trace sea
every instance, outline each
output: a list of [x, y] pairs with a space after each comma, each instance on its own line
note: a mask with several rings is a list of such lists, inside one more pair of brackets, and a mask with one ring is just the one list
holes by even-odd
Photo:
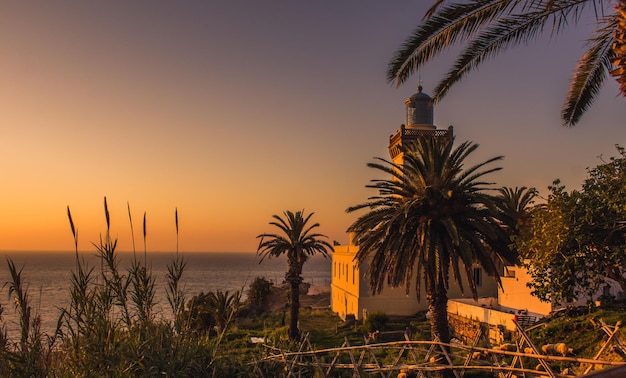
[[[32, 312], [41, 316], [41, 330], [51, 335], [54, 331], [62, 308], [69, 308], [70, 300], [69, 290], [71, 273], [76, 269], [75, 252], [0, 252], [0, 257], [4, 257], [0, 262], [0, 303], [2, 310], [0, 324], [5, 326], [9, 337], [18, 335], [19, 323], [16, 314], [14, 300], [8, 296], [8, 285], [4, 284], [11, 279], [6, 259], [11, 259], [21, 274], [21, 279], [28, 291]], [[282, 284], [287, 267], [286, 257], [264, 259], [261, 263], [259, 258], [255, 253], [245, 252], [202, 252], [184, 253], [180, 253], [187, 263], [181, 280], [187, 300], [203, 292], [218, 291], [241, 292], [244, 298], [250, 284], [256, 277], [263, 277], [277, 284]], [[166, 320], [172, 318], [166, 297], [165, 285], [168, 265], [177, 255], [172, 252], [148, 252], [145, 257], [147, 264], [156, 280], [156, 310]], [[303, 270], [303, 281], [313, 286], [329, 286], [331, 278], [331, 261], [320, 256], [313, 256], [305, 264]], [[80, 258], [96, 272], [100, 272], [100, 260], [94, 252], [79, 252]], [[120, 264], [120, 270], [125, 273], [133, 258], [133, 252], [117, 253]], [[144, 252], [137, 252], [136, 256], [138, 260], [143, 262]]]

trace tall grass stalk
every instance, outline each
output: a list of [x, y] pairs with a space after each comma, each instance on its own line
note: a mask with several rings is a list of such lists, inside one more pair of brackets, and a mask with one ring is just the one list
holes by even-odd
[[80, 348], [81, 335], [85, 334], [91, 322], [89, 307], [93, 304], [94, 297], [94, 293], [88, 291], [93, 279], [93, 268], [89, 268], [84, 261], [80, 259], [78, 247], [78, 231], [75, 227], [69, 206], [67, 206], [67, 211], [68, 219], [72, 233], [75, 251], [75, 262], [76, 266], [75, 271], [71, 271], [70, 282], [70, 306], [69, 310], [63, 308], [57, 324], [57, 331], [64, 324], [75, 349]]
[[11, 279], [3, 285], [8, 287], [8, 292], [9, 300], [13, 301], [15, 309], [18, 315], [20, 328], [20, 341], [18, 345], [17, 353], [13, 353], [10, 369], [12, 373], [18, 376], [41, 377], [46, 375], [51, 349], [53, 346], [54, 338], [50, 338], [47, 351], [43, 343], [44, 336], [40, 330], [41, 320], [40, 315], [32, 312], [29, 293], [22, 280], [22, 273], [23, 267], [18, 271], [14, 263], [11, 259], [7, 258], [7, 263]]
[[105, 297], [111, 295], [115, 305], [121, 309], [121, 317], [126, 326], [130, 327], [132, 323], [131, 316], [128, 307], [127, 289], [131, 282], [127, 276], [120, 274], [118, 257], [116, 253], [117, 239], [112, 239], [110, 233], [110, 215], [108, 209], [107, 200], [105, 196], [104, 201], [104, 208], [106, 223], [106, 232], [104, 240], [101, 236], [98, 244], [93, 243], [105, 268], [101, 273], [107, 293], [102, 299], [109, 299]]
[[127, 206], [129, 221], [131, 234], [132, 248], [133, 253], [133, 257], [136, 257], [136, 249], [135, 244], [134, 229], [132, 219], [131, 211], [129, 202], [127, 202]]
[[144, 256], [144, 265], [148, 264], [147, 263], [147, 241], [146, 218], [146, 213], [144, 210], [143, 221], [143, 236]]
[[178, 248], [178, 237], [179, 233], [178, 222], [178, 212], [176, 207], [175, 214], [176, 236], [176, 252], [175, 259], [167, 265], [168, 272], [166, 277], [167, 287], [166, 296], [174, 318], [174, 328], [178, 333], [182, 333], [186, 327], [182, 327], [186, 324], [184, 317], [185, 301], [185, 293], [180, 282], [184, 272], [187, 262], [179, 253]]
[[19, 319], [21, 334], [20, 342], [23, 347], [25, 347], [27, 343], [30, 331], [31, 323], [31, 307], [29, 303], [29, 297], [28, 290], [23, 285], [21, 277], [23, 267], [18, 272], [12, 259], [7, 258], [7, 263], [11, 277], [11, 281], [6, 282], [5, 285], [8, 286], [8, 290], [9, 300], [14, 301], [15, 310], [17, 311]]
[[[152, 274], [151, 268], [147, 267], [145, 248], [144, 251], [144, 262], [143, 264], [137, 260], [134, 238], [134, 232], [131, 213], [129, 204], [127, 203], [132, 238], [133, 256], [128, 273], [131, 284], [130, 299], [141, 328], [146, 329], [149, 323], [153, 321], [153, 309], [155, 302], [155, 279]], [[144, 249], [145, 247], [145, 237], [146, 233], [144, 227]]]

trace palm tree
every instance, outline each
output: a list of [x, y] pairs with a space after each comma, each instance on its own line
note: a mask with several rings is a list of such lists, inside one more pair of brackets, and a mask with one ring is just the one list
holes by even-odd
[[615, 76], [617, 81], [620, 85], [621, 94], [626, 97], [626, 0], [620, 0], [616, 6], [617, 20], [616, 30], [614, 36], [615, 42], [613, 46], [613, 49], [615, 57], [613, 63], [616, 68], [610, 73]]
[[209, 292], [207, 296], [207, 303], [211, 309], [211, 313], [217, 328], [218, 333], [223, 331], [233, 319], [240, 307], [240, 292], [238, 291], [231, 295], [226, 291], [224, 292], [219, 290], [216, 292]]
[[293, 340], [297, 339], [299, 335], [298, 325], [299, 303], [299, 285], [303, 280], [301, 275], [303, 266], [309, 257], [319, 253], [327, 258], [332, 247], [327, 241], [319, 239], [327, 236], [312, 232], [315, 228], [319, 227], [319, 223], [307, 224], [314, 213], [304, 216], [302, 210], [295, 213], [288, 211], [283, 212], [284, 218], [277, 215], [273, 215], [274, 220], [268, 224], [275, 226], [281, 230], [281, 234], [264, 233], [256, 237], [261, 239], [257, 250], [262, 262], [265, 257], [276, 257], [286, 254], [288, 262], [288, 270], [285, 276], [286, 282], [290, 284], [290, 314], [289, 337]]
[[197, 331], [204, 332], [209, 332], [212, 328], [219, 334], [223, 332], [228, 326], [230, 322], [234, 320], [240, 308], [240, 292], [236, 290], [234, 294], [230, 295], [228, 291], [221, 291], [219, 290], [215, 292], [201, 293], [190, 300], [188, 304], [188, 311], [187, 315], [193, 328]]
[[391, 176], [388, 180], [374, 180], [367, 187], [377, 189], [379, 193], [364, 203], [348, 208], [347, 213], [368, 208], [368, 213], [360, 216], [347, 230], [353, 232], [359, 249], [356, 258], [360, 263], [371, 258], [368, 272], [372, 291], [378, 295], [387, 284], [393, 287], [405, 286], [408, 295], [414, 274], [418, 302], [423, 282], [431, 317], [431, 333], [434, 340], [448, 343], [450, 339], [447, 315], [447, 296], [450, 272], [463, 291], [461, 278], [465, 275], [473, 296], [478, 297], [472, 269], [476, 262], [500, 283], [499, 271], [501, 263], [516, 262], [516, 255], [509, 247], [510, 241], [496, 217], [497, 211], [494, 204], [496, 198], [485, 193], [487, 182], [481, 181], [483, 176], [501, 169], [499, 167], [483, 169], [486, 165], [502, 159], [501, 155], [464, 170], [465, 159], [479, 146], [468, 141], [453, 149], [453, 138], [419, 138], [414, 145], [406, 145], [404, 152], [404, 163], [398, 164], [379, 158], [383, 163], [368, 163], [369, 167], [379, 170]]
[[405, 41], [399, 50], [395, 52], [388, 67], [387, 79], [399, 85], [420, 67], [448, 48], [463, 40], [467, 43], [454, 64], [434, 90], [433, 101], [441, 100], [451, 87], [484, 61], [513, 46], [524, 45], [535, 40], [546, 30], [553, 34], [567, 33], [566, 26], [577, 23], [584, 8], [592, 8], [595, 12], [597, 27], [593, 37], [588, 41], [588, 50], [580, 59], [570, 83], [569, 90], [561, 112], [563, 125], [574, 126], [594, 100], [609, 72], [613, 69], [612, 62], [616, 52], [612, 49], [617, 21], [615, 8], [606, 5], [620, 0], [482, 0], [460, 1], [435, 0], [424, 21]]
[[533, 210], [542, 207], [541, 205], [535, 205], [535, 200], [538, 196], [538, 191], [534, 188], [526, 188], [528, 187], [515, 188], [503, 187], [498, 189], [498, 200], [495, 204], [500, 212], [500, 219], [505, 226], [515, 234], [519, 227], [529, 224]]

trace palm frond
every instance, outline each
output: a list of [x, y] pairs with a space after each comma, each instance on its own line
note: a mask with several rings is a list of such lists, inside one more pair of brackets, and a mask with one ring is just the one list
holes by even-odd
[[487, 59], [493, 57], [511, 47], [536, 39], [543, 29], [547, 19], [550, 15], [540, 11], [538, 12], [530, 13], [517, 16], [512, 16], [498, 22], [492, 27], [488, 28], [468, 44], [450, 70], [439, 83], [436, 87], [433, 94], [433, 100], [438, 101], [442, 99], [453, 85], [460, 81], [472, 70], [476, 68]]
[[564, 125], [569, 126], [573, 126], [578, 123], [583, 114], [593, 102], [600, 90], [605, 79], [612, 68], [612, 61], [615, 55], [612, 47], [614, 40], [614, 34], [617, 23], [615, 18], [607, 21], [607, 25], [598, 31], [596, 36], [589, 41], [590, 47], [579, 61], [575, 72], [572, 78], [567, 96], [561, 114], [561, 118]]
[[[419, 68], [439, 55], [445, 50], [459, 43], [467, 42], [457, 60], [436, 87], [433, 94], [433, 102], [440, 101], [452, 87], [485, 61], [510, 48], [534, 41], [547, 30], [552, 36], [564, 33], [569, 27], [578, 23], [587, 9], [591, 7], [596, 19], [600, 25], [605, 22], [607, 0], [490, 0], [454, 1], [436, 0], [426, 14], [424, 22], [413, 31], [391, 58], [387, 71], [387, 80], [397, 86], [401, 85]], [[605, 50], [614, 38], [601, 28], [592, 48], [581, 60], [571, 84], [569, 93], [562, 112], [563, 125], [574, 126], [592, 102], [602, 84], [607, 71], [612, 67], [607, 62], [607, 57], [612, 56]], [[611, 13], [610, 20], [615, 19], [615, 13]], [[598, 61], [594, 53], [602, 56]]]
[[438, 54], [455, 44], [458, 40], [471, 37], [481, 26], [490, 22], [504, 13], [508, 13], [518, 0], [492, 0], [484, 1], [476, 0], [462, 3], [455, 3], [443, 6], [429, 16], [426, 21], [413, 32], [393, 55], [388, 67], [387, 74], [387, 80], [398, 86], [407, 80], [415, 70]]

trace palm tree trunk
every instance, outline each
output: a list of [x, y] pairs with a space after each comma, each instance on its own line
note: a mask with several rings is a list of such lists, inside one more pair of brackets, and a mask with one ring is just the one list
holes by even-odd
[[[447, 303], [448, 299], [447, 294], [447, 290], [442, 281], [433, 285], [433, 289], [427, 292], [431, 293], [427, 295], [428, 305], [431, 317], [430, 321], [431, 325], [431, 338], [434, 340], [438, 340], [443, 343], [450, 343], [450, 335], [449, 324], [447, 316]], [[451, 378], [455, 377], [453, 370], [442, 370], [439, 376], [446, 378]], [[438, 361], [438, 363], [447, 364], [443, 355], [435, 355], [435, 357]], [[451, 352], [447, 346], [442, 348], [448, 353]]]
[[296, 279], [295, 282], [290, 282], [291, 290], [291, 299], [290, 314], [289, 337], [292, 340], [297, 340], [299, 337], [298, 321], [299, 313], [299, 283]]
[[441, 342], [445, 343], [449, 343], [450, 337], [449, 325], [447, 315], [447, 291], [443, 283], [438, 283], [436, 289], [432, 291], [432, 293], [427, 296], [429, 310], [431, 315], [430, 324], [431, 322], [431, 336], [433, 339], [437, 339]]
[[298, 340], [299, 338], [298, 320], [299, 316], [299, 309], [300, 305], [299, 300], [299, 286], [303, 280], [301, 274], [303, 264], [296, 260], [288, 261], [289, 268], [285, 278], [290, 285], [290, 314], [289, 337], [292, 340]]

